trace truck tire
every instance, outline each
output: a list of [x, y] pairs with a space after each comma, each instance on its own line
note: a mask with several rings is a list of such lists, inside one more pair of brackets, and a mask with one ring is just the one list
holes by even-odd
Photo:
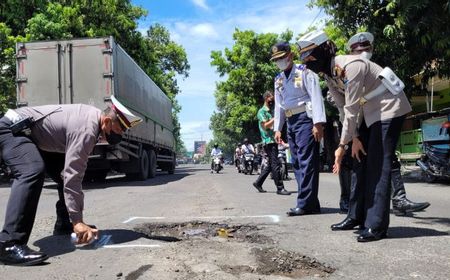
[[148, 175], [149, 178], [153, 178], [156, 176], [157, 166], [157, 160], [156, 155], [153, 149], [148, 151], [149, 157]]
[[170, 175], [174, 174], [176, 163], [175, 155], [172, 162], [170, 165], [167, 170]]
[[137, 164], [137, 173], [136, 171], [128, 173], [126, 173], [126, 177], [131, 180], [137, 180], [142, 181], [146, 180], [149, 176], [149, 165], [150, 165], [148, 152], [144, 149], [142, 149], [139, 159], [135, 159], [138, 161]]

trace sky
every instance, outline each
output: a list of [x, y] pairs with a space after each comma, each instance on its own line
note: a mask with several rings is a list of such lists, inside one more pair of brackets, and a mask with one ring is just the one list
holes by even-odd
[[212, 139], [212, 132], [209, 128], [210, 118], [216, 108], [214, 94], [216, 83], [222, 80], [210, 64], [211, 60], [210, 55], [213, 50], [224, 50], [233, 46], [232, 34], [236, 28], [243, 30], [252, 30], [258, 33], [281, 33], [289, 29], [294, 32], [294, 37], [301, 32], [305, 31], [313, 22], [317, 24], [325, 17], [324, 12], [315, 8], [311, 9], [307, 7], [308, 0], [287, 1], [255, 0], [132, 0], [133, 5], [142, 7], [148, 11], [148, 15], [139, 21], [139, 30], [144, 34], [152, 24], [158, 23], [164, 26], [169, 30], [172, 40], [183, 46], [186, 51], [190, 66], [189, 77], [185, 79], [180, 78], [178, 82], [181, 92], [177, 98], [182, 110], [179, 115], [181, 127], [181, 136], [188, 151], [193, 151], [195, 140], [204, 140], [208, 141]]

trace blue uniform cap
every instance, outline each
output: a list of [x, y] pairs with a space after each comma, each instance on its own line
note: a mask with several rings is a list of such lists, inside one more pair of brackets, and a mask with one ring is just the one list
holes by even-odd
[[272, 50], [272, 55], [270, 60], [275, 60], [282, 57], [291, 52], [291, 50], [290, 46], [288, 42], [279, 42], [272, 46], [271, 52]]

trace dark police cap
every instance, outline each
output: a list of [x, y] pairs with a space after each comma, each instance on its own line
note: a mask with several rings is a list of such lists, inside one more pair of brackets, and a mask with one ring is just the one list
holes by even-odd
[[272, 55], [270, 60], [274, 60], [282, 57], [291, 52], [291, 50], [290, 46], [288, 42], [279, 42], [273, 46], [272, 47]]

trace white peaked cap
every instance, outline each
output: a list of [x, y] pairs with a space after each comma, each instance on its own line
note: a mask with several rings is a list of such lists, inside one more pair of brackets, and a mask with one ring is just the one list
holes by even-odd
[[352, 36], [347, 43], [347, 47], [349, 51], [356, 50], [360, 50], [365, 49], [369, 47], [373, 44], [374, 38], [373, 34], [369, 32], [361, 32]]
[[127, 108], [123, 105], [113, 96], [111, 96], [112, 106], [112, 108], [116, 113], [118, 117], [122, 127], [128, 129], [133, 127], [142, 121], [143, 120], [139, 117], [135, 115]]
[[320, 45], [328, 40], [328, 37], [324, 31], [320, 30], [316, 31], [312, 31], [302, 36], [297, 42], [297, 44], [299, 48], [300, 53], [302, 53], [312, 49]]

